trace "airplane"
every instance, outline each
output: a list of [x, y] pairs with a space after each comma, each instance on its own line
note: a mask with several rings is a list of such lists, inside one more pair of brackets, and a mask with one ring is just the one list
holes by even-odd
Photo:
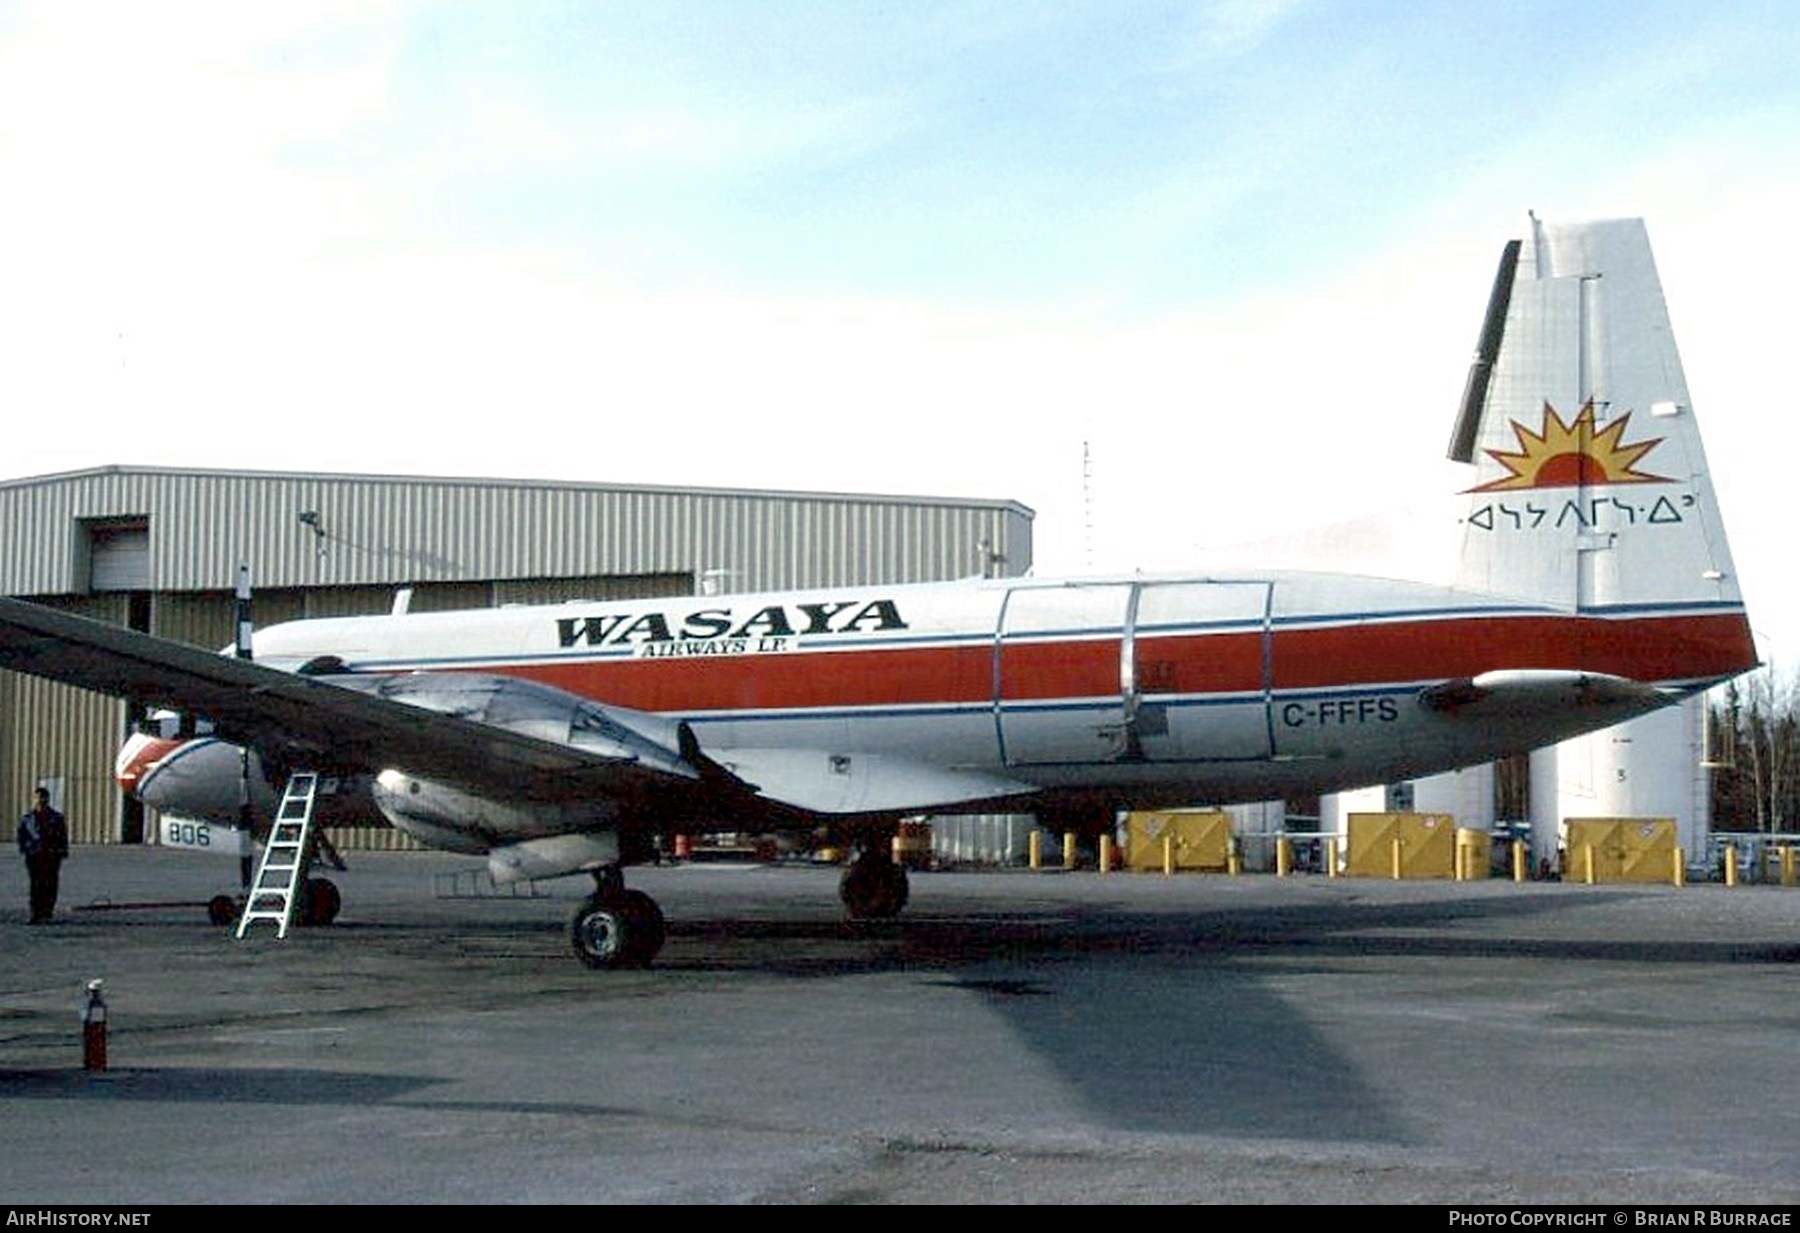
[[1292, 572], [965, 581], [297, 621], [254, 631], [245, 657], [206, 652], [11, 599], [0, 600], [0, 666], [203, 716], [211, 733], [136, 734], [120, 752], [118, 781], [159, 811], [232, 823], [249, 810], [265, 824], [286, 778], [299, 770], [336, 778], [395, 827], [432, 847], [486, 856], [496, 882], [588, 872], [596, 885], [569, 925], [574, 952], [595, 969], [649, 964], [665, 939], [660, 907], [624, 882], [623, 868], [653, 856], [655, 837], [687, 831], [849, 827], [866, 838], [839, 887], [851, 917], [891, 917], [907, 902], [907, 875], [880, 843], [903, 816], [1008, 811], [1098, 832], [1122, 809], [1267, 799], [1400, 780], [1493, 760], [1631, 719], [1750, 669], [1758, 660], [1642, 221], [1550, 224], [1531, 217], [1528, 235], [1505, 246], [1451, 439], [1450, 457], [1473, 466], [1458, 579], [1447, 585]]

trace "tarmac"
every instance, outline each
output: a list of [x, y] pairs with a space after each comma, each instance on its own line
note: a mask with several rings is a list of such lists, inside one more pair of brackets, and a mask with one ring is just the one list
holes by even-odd
[[[440, 898], [447, 874], [480, 864], [445, 855], [350, 854], [338, 924], [242, 940], [205, 920], [204, 901], [236, 883], [235, 863], [166, 850], [83, 847], [66, 866], [58, 921], [28, 927], [23, 863], [0, 886], [0, 1192], [16, 1204], [414, 1203], [1057, 1203], [1794, 1204], [1800, 1196], [1793, 1096], [1800, 1036], [1800, 891], [1771, 886], [1602, 886], [1020, 871], [917, 873], [901, 920], [861, 925], [844, 921], [830, 867], [685, 865], [629, 871], [669, 915], [670, 940], [651, 970], [593, 973], [570, 954], [564, 922], [587, 884], [566, 878], [539, 897]], [[78, 1013], [85, 981], [105, 979], [108, 1069], [84, 1071]]]

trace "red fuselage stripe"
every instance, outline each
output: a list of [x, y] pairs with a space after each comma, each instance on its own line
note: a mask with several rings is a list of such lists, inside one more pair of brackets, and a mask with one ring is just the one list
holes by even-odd
[[[1269, 648], [1259, 630], [1138, 636], [1135, 672], [1139, 692], [1189, 695], [1303, 690], [1449, 679], [1507, 668], [1584, 670], [1650, 683], [1704, 679], [1736, 673], [1756, 662], [1751, 634], [1741, 614], [1611, 619], [1547, 616], [1377, 621], [1275, 631]], [[658, 713], [986, 703], [994, 699], [994, 644], [973, 644], [674, 658], [608, 659], [487, 666], [614, 704]], [[1008, 641], [1001, 652], [1000, 697], [1007, 701], [1118, 696], [1121, 688], [1120, 639], [1113, 637]]]

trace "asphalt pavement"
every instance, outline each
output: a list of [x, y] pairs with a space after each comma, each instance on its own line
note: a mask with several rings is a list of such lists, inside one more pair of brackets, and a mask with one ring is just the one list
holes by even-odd
[[[669, 942], [651, 970], [592, 973], [571, 956], [563, 924], [585, 883], [563, 879], [539, 897], [447, 897], [480, 863], [444, 855], [351, 854], [337, 924], [240, 941], [205, 920], [204, 900], [235, 882], [234, 864], [155, 849], [79, 848], [66, 868], [58, 922], [28, 927], [22, 864], [0, 884], [0, 1186], [11, 1203], [656, 1202], [793, 1203], [1066, 1202], [1789, 1203], [1800, 1201], [1792, 1090], [1800, 1053], [1800, 891], [1767, 886], [1636, 887], [1006, 871], [918, 873], [900, 921], [845, 922], [829, 867], [697, 865], [631, 870], [630, 884], [655, 896], [669, 917]], [[109, 1014], [106, 1071], [82, 1069], [81, 989], [101, 977]]]

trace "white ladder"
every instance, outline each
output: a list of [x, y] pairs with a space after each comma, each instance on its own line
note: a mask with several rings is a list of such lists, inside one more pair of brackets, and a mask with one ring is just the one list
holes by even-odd
[[317, 774], [300, 770], [289, 777], [235, 933], [242, 940], [256, 920], [271, 921], [277, 925], [277, 938], [285, 938], [308, 867], [307, 848], [317, 789]]

